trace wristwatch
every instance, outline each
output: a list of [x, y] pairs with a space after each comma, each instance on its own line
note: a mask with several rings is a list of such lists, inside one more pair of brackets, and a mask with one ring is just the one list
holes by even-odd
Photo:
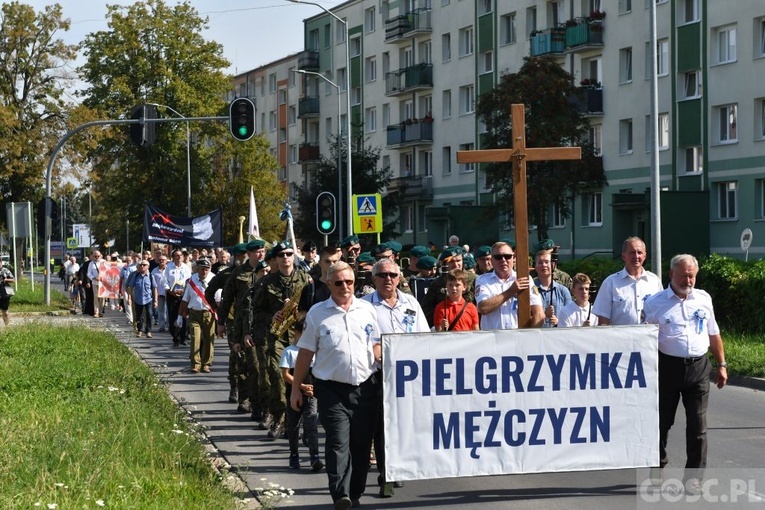
[[720, 362], [722, 363], [718, 363], [717, 366], [719, 368], [727, 368], [728, 365], [727, 362]]

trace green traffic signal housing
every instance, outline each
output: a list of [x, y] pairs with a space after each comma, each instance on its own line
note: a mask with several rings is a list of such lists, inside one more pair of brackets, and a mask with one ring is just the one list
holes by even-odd
[[336, 228], [337, 218], [336, 197], [330, 192], [322, 192], [317, 196], [316, 203], [316, 213], [317, 229], [321, 235], [328, 235], [334, 232]]
[[238, 98], [230, 103], [229, 112], [229, 121], [230, 131], [232, 135], [236, 140], [243, 141], [249, 140], [254, 135], [255, 129], [255, 107], [251, 100], [247, 98]]

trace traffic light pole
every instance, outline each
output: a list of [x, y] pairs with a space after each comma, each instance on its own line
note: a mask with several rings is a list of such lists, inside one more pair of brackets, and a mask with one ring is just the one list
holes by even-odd
[[[177, 122], [204, 121], [228, 121], [230, 116], [211, 116], [209, 117], [165, 118], [147, 119], [127, 119], [94, 121], [83, 124], [69, 131], [59, 139], [58, 143], [52, 152], [46, 170], [46, 191], [45, 198], [51, 198], [52, 182], [52, 170], [59, 152], [65, 143], [74, 135], [85, 129], [96, 126], [118, 125], [122, 124], [127, 125], [131, 124]], [[45, 304], [49, 306], [51, 301], [50, 288], [50, 271], [48, 267], [51, 255], [51, 236], [52, 224], [46, 219], [51, 217], [52, 213], [52, 209], [51, 200], [46, 200], [45, 213], [46, 218], [45, 225], [45, 250], [44, 295]]]

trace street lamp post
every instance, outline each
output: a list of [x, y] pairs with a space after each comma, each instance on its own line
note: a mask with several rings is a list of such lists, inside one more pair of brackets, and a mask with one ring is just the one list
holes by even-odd
[[[190, 219], [192, 215], [191, 204], [191, 173], [190, 150], [190, 130], [189, 121], [185, 121], [186, 127], [186, 145], [187, 167], [187, 215]], [[165, 108], [181, 118], [186, 119], [188, 118], [173, 108], [167, 105], [152, 103], [147, 103], [153, 106]]]
[[342, 19], [322, 5], [317, 3], [305, 0], [287, 0], [292, 3], [312, 5], [319, 8], [339, 22], [345, 27], [345, 40], [346, 46], [345, 50], [346, 64], [346, 91], [347, 99], [346, 103], [347, 113], [346, 125], [347, 161], [347, 231], [348, 235], [353, 235], [352, 188], [352, 168], [351, 155], [352, 151], [351, 144], [351, 108], [350, 51], [349, 28], [347, 22]]
[[[337, 152], [338, 188], [338, 203], [340, 203], [340, 197], [342, 197], [342, 176], [341, 153], [341, 143], [340, 145], [341, 133], [340, 123], [341, 121], [341, 112], [340, 89], [338, 85], [320, 73], [303, 70], [294, 70], [295, 73], [317, 76], [335, 88], [337, 92], [337, 111], [338, 119]], [[339, 239], [342, 241], [343, 237], [342, 232], [342, 221], [339, 221], [337, 227]]]

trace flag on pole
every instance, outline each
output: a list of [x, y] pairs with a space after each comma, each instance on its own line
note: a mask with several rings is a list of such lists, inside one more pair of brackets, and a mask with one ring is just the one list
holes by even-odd
[[260, 235], [258, 221], [255, 202], [254, 191], [253, 187], [251, 185], [251, 191], [249, 213], [249, 222], [248, 235], [251, 237], [260, 238]]

